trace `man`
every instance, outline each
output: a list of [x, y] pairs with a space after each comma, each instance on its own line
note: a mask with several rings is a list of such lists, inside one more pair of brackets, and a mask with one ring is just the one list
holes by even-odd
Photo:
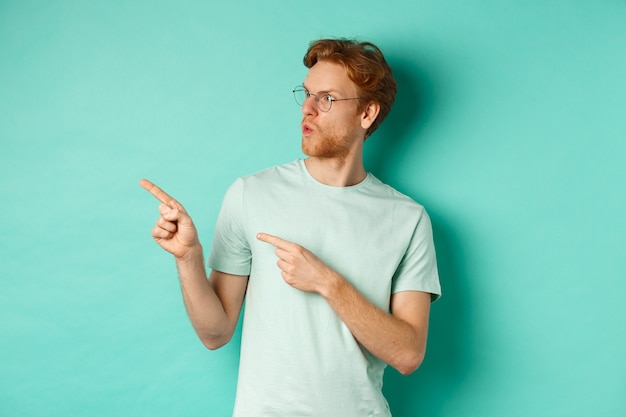
[[440, 293], [430, 220], [422, 207], [366, 172], [362, 161], [365, 139], [380, 125], [395, 99], [396, 83], [380, 50], [371, 43], [329, 39], [312, 43], [303, 61], [309, 70], [303, 84], [293, 91], [302, 109], [302, 148], [306, 158], [239, 179], [228, 189], [217, 223], [208, 261], [211, 272], [207, 281], [202, 249], [195, 227], [182, 205], [147, 180], [140, 184], [161, 201], [160, 216], [152, 234], [157, 243], [175, 256], [185, 305], [198, 336], [209, 349], [220, 348], [232, 338], [246, 297], [235, 417], [272, 416], [391, 416], [381, 390], [384, 369], [388, 363], [404, 375], [413, 372], [423, 360], [426, 344], [430, 304]]

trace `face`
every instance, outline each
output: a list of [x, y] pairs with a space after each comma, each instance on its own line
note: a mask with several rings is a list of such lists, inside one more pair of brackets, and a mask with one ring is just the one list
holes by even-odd
[[[358, 100], [334, 101], [329, 112], [323, 112], [318, 109], [315, 103], [315, 97], [308, 97], [302, 107], [303, 116], [302, 123], [302, 149], [305, 154], [312, 157], [333, 158], [344, 158], [362, 144], [366, 129], [363, 129], [361, 121], [361, 113], [357, 111]], [[345, 70], [341, 65], [326, 61], [318, 61], [309, 71], [303, 84], [312, 94], [327, 92], [337, 99], [359, 97], [358, 88], [348, 77]]]

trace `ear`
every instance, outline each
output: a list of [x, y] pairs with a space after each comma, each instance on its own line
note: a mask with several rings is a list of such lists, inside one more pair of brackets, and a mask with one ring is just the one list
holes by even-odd
[[380, 109], [380, 104], [376, 102], [372, 101], [372, 102], [368, 103], [362, 113], [361, 118], [361, 124], [362, 128], [366, 130], [373, 124], [377, 117], [379, 113]]

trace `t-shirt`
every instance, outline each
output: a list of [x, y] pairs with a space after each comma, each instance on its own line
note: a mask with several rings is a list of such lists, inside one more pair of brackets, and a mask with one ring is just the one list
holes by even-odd
[[345, 417], [390, 416], [389, 408], [381, 390], [383, 374], [386, 364], [371, 354], [357, 342], [349, 330], [320, 295], [301, 291], [290, 286], [282, 279], [273, 246], [255, 239], [258, 232], [269, 233], [307, 248], [344, 277], [376, 306], [388, 312], [392, 293], [410, 290], [431, 292], [433, 301], [441, 294], [430, 220], [422, 206], [369, 174], [357, 185], [345, 187], [328, 186], [316, 181], [309, 173], [302, 159], [237, 179], [227, 192], [218, 218], [208, 262], [210, 268], [230, 274], [249, 275], [243, 319], [240, 364], [234, 417], [298, 416]]

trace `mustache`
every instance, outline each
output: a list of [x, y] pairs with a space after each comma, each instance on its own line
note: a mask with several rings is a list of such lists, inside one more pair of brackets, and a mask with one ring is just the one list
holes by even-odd
[[309, 119], [307, 118], [303, 118], [300, 125], [305, 124], [311, 127], [317, 128], [317, 125]]

